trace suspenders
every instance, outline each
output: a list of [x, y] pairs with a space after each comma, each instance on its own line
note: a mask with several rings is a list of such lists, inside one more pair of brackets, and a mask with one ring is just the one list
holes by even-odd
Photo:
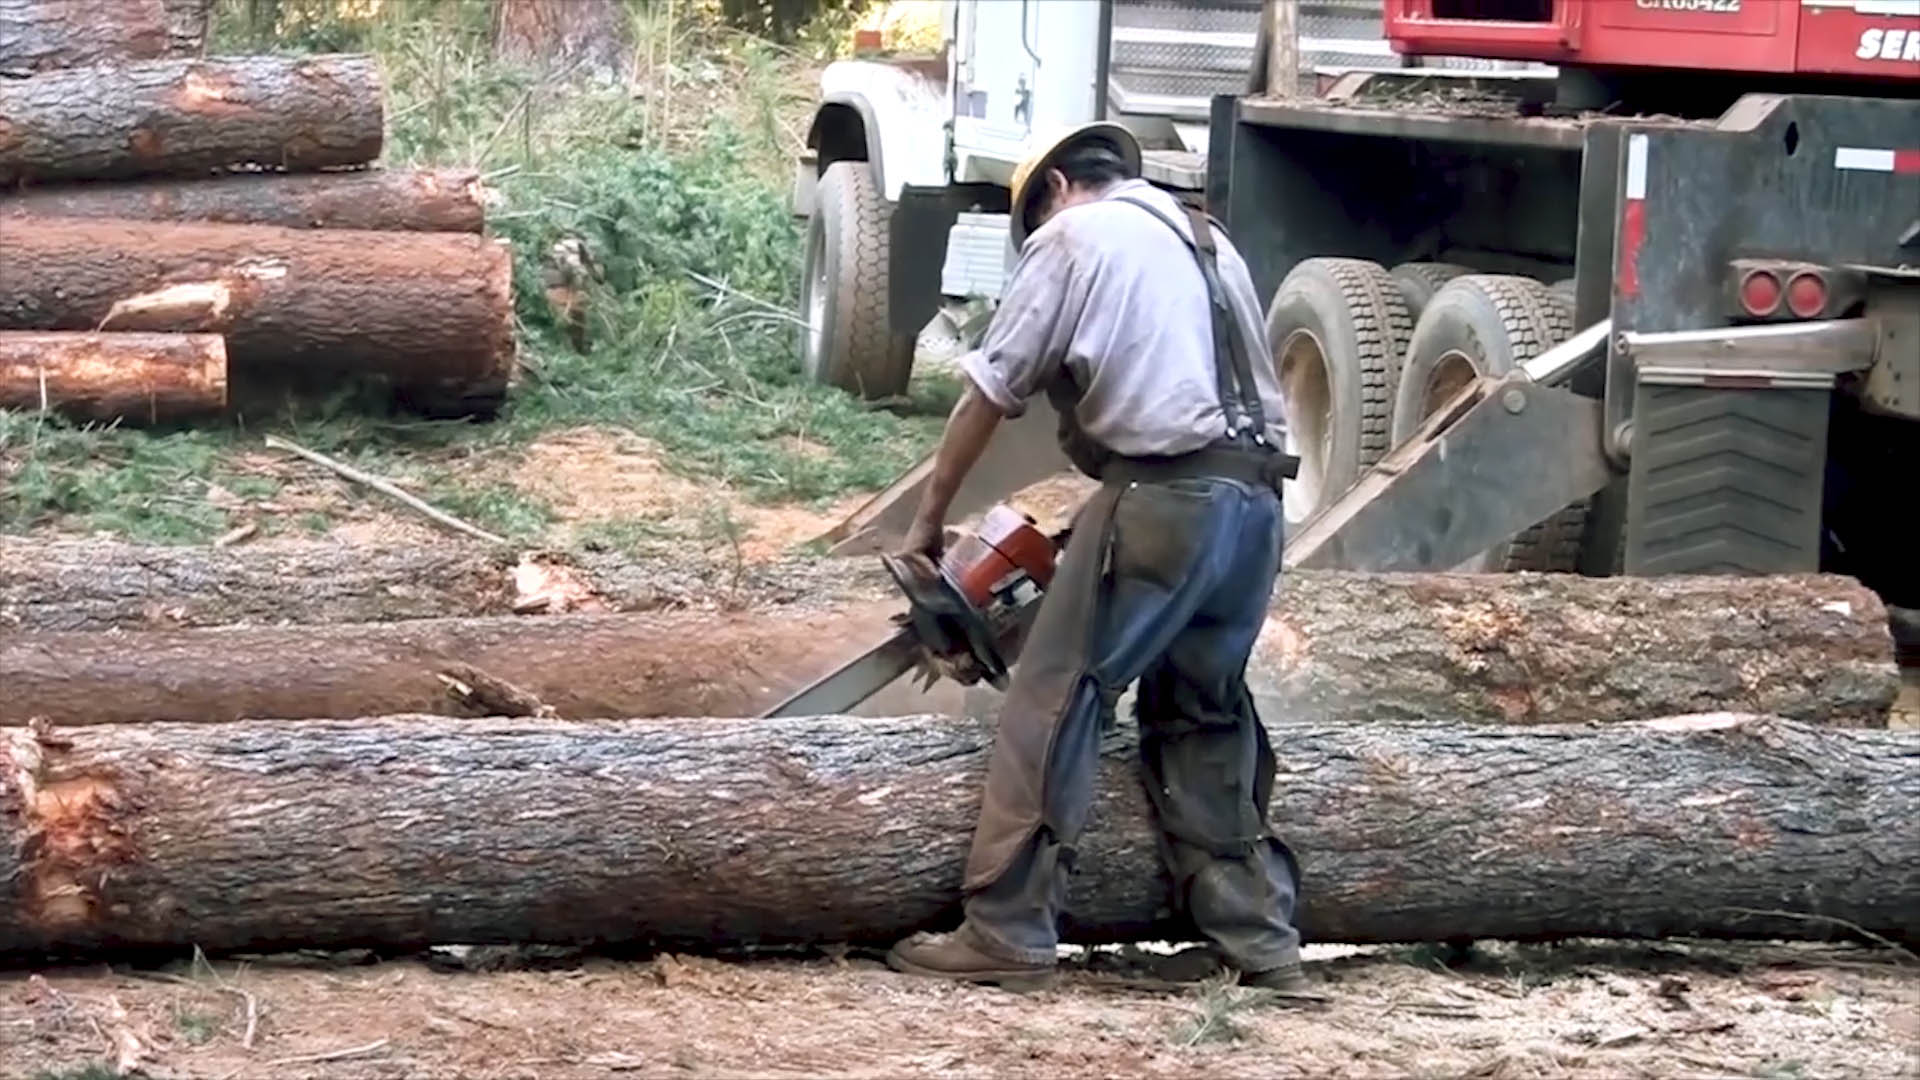
[[1246, 346], [1246, 334], [1240, 333], [1236, 318], [1219, 277], [1216, 244], [1209, 217], [1193, 207], [1184, 207], [1193, 235], [1183, 233], [1173, 219], [1157, 207], [1139, 199], [1119, 195], [1117, 200], [1135, 205], [1158, 219], [1187, 245], [1207, 285], [1212, 317], [1213, 355], [1218, 393], [1227, 424], [1225, 436], [1229, 442], [1249, 442], [1266, 449], [1266, 419]]

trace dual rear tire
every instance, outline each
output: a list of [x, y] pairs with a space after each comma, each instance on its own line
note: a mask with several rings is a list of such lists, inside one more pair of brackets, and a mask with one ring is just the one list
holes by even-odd
[[[1296, 526], [1338, 496], [1395, 445], [1413, 433], [1432, 412], [1478, 376], [1505, 374], [1573, 334], [1571, 299], [1529, 278], [1476, 274], [1452, 264], [1412, 263], [1388, 270], [1365, 260], [1316, 258], [1298, 264], [1278, 289], [1269, 311], [1268, 330], [1287, 407], [1289, 450], [1301, 457], [1300, 475], [1285, 492], [1288, 523]], [[1588, 510], [1582, 501], [1470, 561], [1460, 569], [1570, 571], [1576, 568]]]

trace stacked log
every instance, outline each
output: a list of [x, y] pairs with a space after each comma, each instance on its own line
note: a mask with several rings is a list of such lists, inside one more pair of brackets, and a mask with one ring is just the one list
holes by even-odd
[[470, 170], [368, 171], [303, 174], [263, 174], [184, 180], [155, 180], [108, 185], [69, 185], [0, 193], [0, 218], [106, 218], [164, 222], [201, 222], [358, 230], [480, 233], [484, 225], [484, 201], [478, 175]]
[[[9, 347], [7, 375], [34, 374], [31, 395], [0, 387], [0, 407], [58, 408], [82, 418], [154, 422], [225, 406], [229, 386], [333, 390], [342, 380], [376, 379], [392, 386], [403, 403], [436, 415], [488, 414], [500, 406], [514, 370], [511, 259], [502, 246], [475, 235], [483, 229], [484, 199], [475, 173], [368, 170], [383, 146], [384, 107], [378, 66], [367, 56], [174, 58], [196, 50], [205, 24], [205, 0], [134, 0], [110, 6], [67, 0], [0, 0], [0, 69], [32, 72], [0, 84], [0, 330], [221, 335], [233, 378], [200, 387], [193, 403], [154, 391], [155, 372], [170, 362], [139, 352], [155, 343], [94, 341], [86, 358], [68, 338], [15, 338]], [[37, 377], [90, 361], [84, 379]]]
[[130, 417], [150, 423], [178, 420], [222, 410], [227, 402], [227, 353], [222, 338], [209, 334], [0, 332], [0, 408], [36, 409], [58, 400], [66, 411], [82, 419], [104, 421]]
[[198, 175], [240, 167], [299, 171], [366, 164], [379, 156], [384, 131], [381, 85], [376, 62], [366, 56], [317, 56], [300, 58], [248, 57], [177, 61], [165, 60], [51, 71], [0, 85], [0, 185], [59, 180], [97, 180], [159, 175]]
[[55, 218], [9, 222], [0, 232], [0, 328], [97, 329], [222, 334], [234, 367], [261, 376], [377, 375], [420, 393], [499, 402], [512, 373], [514, 354], [510, 254], [488, 238], [452, 233], [407, 233]]
[[209, 0], [48, 0], [0, 0], [0, 74], [9, 77], [46, 71], [145, 60], [189, 57], [201, 54], [207, 27]]

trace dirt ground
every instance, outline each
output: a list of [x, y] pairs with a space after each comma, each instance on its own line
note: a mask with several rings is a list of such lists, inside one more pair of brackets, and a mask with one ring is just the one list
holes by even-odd
[[892, 973], [868, 953], [742, 962], [668, 955], [639, 960], [563, 955], [546, 970], [476, 971], [418, 958], [345, 964], [340, 957], [270, 957], [150, 970], [97, 967], [0, 974], [0, 1075], [11, 1077], [316, 1077], [369, 1080], [408, 1076], [543, 1077], [1462, 1076], [1502, 1080], [1541, 1077], [1920, 1077], [1920, 970], [1896, 953], [1839, 946], [1577, 942], [1553, 946], [1482, 945], [1449, 969], [1434, 950], [1313, 948], [1309, 969], [1330, 1003], [1303, 1009], [1217, 982], [1179, 986], [1152, 981], [1149, 954], [1101, 951], [1073, 958], [1054, 988], [1026, 995], [930, 982]]

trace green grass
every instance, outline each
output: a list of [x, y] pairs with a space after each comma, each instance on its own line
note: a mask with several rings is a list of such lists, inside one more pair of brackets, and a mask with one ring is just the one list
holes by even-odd
[[[502, 415], [490, 422], [427, 423], [388, 411], [381, 396], [347, 388], [326, 399], [296, 399], [188, 430], [152, 431], [77, 426], [50, 416], [0, 410], [0, 532], [54, 528], [168, 543], [202, 543], [246, 520], [267, 532], [322, 532], [333, 523], [322, 511], [257, 512], [281, 494], [289, 476], [314, 477], [315, 468], [262, 450], [260, 435], [274, 432], [393, 480], [483, 528], [518, 539], [535, 538], [554, 521], [552, 506], [470, 466], [476, 460], [499, 461], [546, 433], [588, 425], [628, 430], [659, 442], [670, 468], [760, 500], [813, 501], [883, 485], [929, 449], [954, 388], [937, 380], [916, 384], [914, 404], [900, 414], [875, 410], [799, 375], [797, 327], [766, 308], [794, 309], [803, 237], [786, 204], [788, 169], [816, 84], [799, 54], [692, 17], [668, 26], [659, 5], [634, 4], [638, 87], [558, 86], [490, 59], [485, 4], [387, 0], [369, 19], [345, 19], [323, 0], [278, 0], [270, 33], [246, 24], [249, 0], [219, 0], [216, 49], [367, 49], [380, 56], [388, 88], [389, 137], [383, 160], [391, 167], [438, 164], [480, 167], [499, 196], [489, 228], [512, 244], [523, 378]], [[577, 351], [556, 321], [541, 286], [549, 250], [563, 240], [582, 246], [600, 273], [585, 286], [589, 346]], [[603, 542], [647, 532], [648, 525], [600, 528]], [[694, 275], [726, 283], [730, 292], [706, 287]]]

